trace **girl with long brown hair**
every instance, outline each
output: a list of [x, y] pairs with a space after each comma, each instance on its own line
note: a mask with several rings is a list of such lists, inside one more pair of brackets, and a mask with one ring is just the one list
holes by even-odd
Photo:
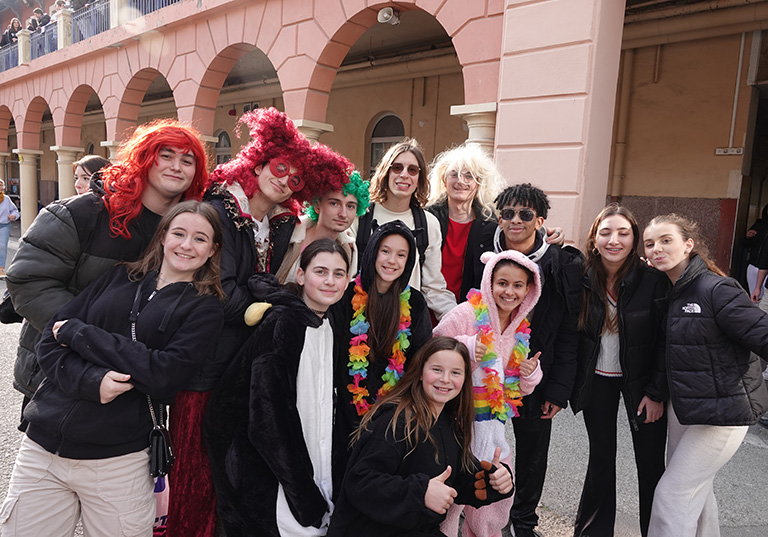
[[500, 448], [496, 451], [493, 462], [480, 464], [470, 450], [474, 415], [469, 352], [465, 345], [450, 337], [436, 337], [427, 342], [413, 358], [413, 362], [401, 381], [367, 413], [354, 437], [354, 448], [328, 534], [329, 537], [365, 535], [371, 537], [403, 535], [441, 536], [439, 525], [449, 507], [455, 503], [466, 503], [478, 506], [487, 504], [510, 495], [513, 490], [511, 472], [507, 466], [499, 464]]
[[80, 516], [85, 535], [122, 535], [130, 528], [134, 535], [151, 535], [155, 512], [154, 486], [149, 469], [149, 434], [154, 425], [150, 404], [155, 408], [172, 400], [204, 364], [223, 323], [218, 267], [222, 236], [219, 218], [212, 206], [191, 200], [175, 206], [163, 217], [145, 255], [138, 262], [113, 267], [55, 314], [44, 329], [38, 349], [38, 362], [46, 377], [23, 412], [29, 424], [19, 450], [4, 507], [7, 516], [2, 520], [2, 533], [20, 536], [73, 535]]
[[669, 394], [667, 467], [655, 490], [648, 534], [657, 537], [720, 536], [720, 530], [713, 483], [717, 471], [735, 454], [751, 425], [768, 410], [768, 398], [759, 357], [768, 358], [768, 316], [754, 305], [737, 281], [726, 277], [709, 257], [694, 222], [674, 214], [655, 217], [646, 228], [643, 235], [645, 255], [655, 267], [666, 275], [672, 284], [664, 324], [666, 339], [666, 365]]
[[582, 306], [580, 310], [578, 368], [571, 403], [575, 414], [582, 410], [589, 440], [589, 461], [575, 525], [574, 536], [612, 537], [614, 533], [616, 502], [617, 416], [620, 398], [624, 399], [632, 437], [639, 482], [639, 518], [642, 536], [647, 535], [654, 490], [664, 470], [666, 427], [663, 405], [666, 395], [663, 336], [661, 332], [661, 316], [654, 305], [666, 295], [668, 283], [664, 275], [646, 265], [638, 255], [640, 235], [636, 220], [627, 208], [612, 204], [599, 212], [590, 229], [585, 249], [585, 270], [582, 285]]
[[346, 444], [350, 434], [356, 430], [361, 419], [377, 399], [392, 389], [410, 365], [409, 361], [413, 355], [432, 335], [429, 313], [423, 296], [408, 284], [415, 263], [416, 247], [412, 233], [403, 222], [396, 220], [377, 227], [360, 258], [360, 273], [349, 286], [344, 296], [330, 311], [336, 334], [345, 333], [347, 337], [338, 339], [336, 343], [337, 371], [336, 383], [340, 403], [337, 412], [338, 432], [342, 435], [339, 440]]

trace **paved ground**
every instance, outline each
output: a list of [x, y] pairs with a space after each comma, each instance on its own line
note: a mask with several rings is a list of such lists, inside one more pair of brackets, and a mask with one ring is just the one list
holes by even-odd
[[[768, 431], [756, 425], [751, 428], [742, 446], [735, 456], [719, 473], [715, 482], [716, 495], [719, 503], [722, 537], [768, 537]], [[587, 441], [582, 418], [565, 409], [555, 418], [548, 476], [540, 509], [541, 522], [539, 529], [545, 537], [570, 537], [586, 468], [587, 452]], [[3, 410], [0, 414], [0, 493], [5, 493], [21, 436], [16, 428], [22, 395], [12, 389], [12, 372], [20, 324], [0, 326], [0, 406]], [[625, 416], [619, 416], [618, 487], [616, 537], [640, 537], [637, 515], [637, 486], [629, 431]], [[9, 252], [9, 260], [17, 247], [18, 228], [13, 228]], [[6, 285], [0, 280], [0, 292], [4, 291]]]

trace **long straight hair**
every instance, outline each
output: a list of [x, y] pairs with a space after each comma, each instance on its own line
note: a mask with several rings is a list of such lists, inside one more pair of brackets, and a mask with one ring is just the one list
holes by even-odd
[[[596, 217], [590, 228], [584, 251], [585, 256], [584, 273], [590, 273], [591, 292], [600, 300], [605, 310], [605, 321], [604, 328], [610, 332], [616, 332], [618, 328], [618, 319], [612, 314], [607, 297], [608, 274], [601, 257], [596, 251], [596, 244], [595, 240], [601, 224], [606, 218], [617, 215], [623, 217], [629, 222], [633, 236], [632, 252], [628, 255], [617, 271], [615, 281], [617, 286], [637, 263], [641, 262], [637, 253], [640, 240], [640, 234], [639, 227], [635, 218], [631, 211], [625, 207], [613, 203], [604, 208]], [[590, 292], [583, 290], [582, 295], [582, 306], [579, 313], [578, 324], [579, 330], [585, 330], [589, 321], [589, 312]]]
[[452, 419], [453, 433], [461, 449], [462, 468], [467, 471], [473, 471], [473, 457], [471, 451], [471, 446], [474, 417], [474, 407], [472, 390], [470, 356], [467, 347], [462, 343], [451, 337], [439, 336], [428, 340], [413, 357], [404, 375], [391, 391], [379, 400], [363, 417], [360, 426], [353, 436], [352, 443], [357, 442], [376, 414], [385, 405], [395, 405], [395, 412], [388, 426], [394, 438], [396, 433], [397, 423], [401, 415], [405, 418], [404, 439], [411, 453], [421, 442], [428, 441], [435, 447], [435, 460], [438, 461], [438, 447], [430, 432], [437, 419], [434, 415], [431, 404], [424, 391], [421, 380], [424, 368], [431, 356], [440, 351], [452, 351], [457, 353], [463, 358], [465, 378], [459, 395], [446, 403], [443, 412], [449, 412]]
[[701, 236], [698, 224], [693, 221], [674, 213], [670, 213], [666, 215], [661, 215], [654, 218], [649, 223], [647, 227], [660, 224], [669, 223], [677, 227], [684, 241], [691, 239], [694, 244], [692, 249], [689, 253], [689, 258], [698, 255], [705, 262], [708, 269], [713, 272], [721, 276], [727, 276], [716, 264], [710, 257], [709, 251]]
[[222, 225], [217, 212], [210, 203], [190, 200], [175, 205], [163, 216], [153, 237], [142, 258], [132, 263], [127, 264], [129, 278], [134, 281], [142, 280], [151, 271], [160, 270], [164, 257], [164, 250], [163, 241], [174, 218], [183, 213], [199, 214], [205, 218], [213, 229], [212, 241], [216, 247], [213, 254], [193, 275], [193, 283], [199, 295], [211, 294], [222, 300], [226, 297], [221, 285], [220, 266], [223, 237]]

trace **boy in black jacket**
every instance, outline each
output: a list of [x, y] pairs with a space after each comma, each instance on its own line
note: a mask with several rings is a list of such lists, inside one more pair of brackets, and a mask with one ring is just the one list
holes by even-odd
[[535, 511], [542, 494], [546, 471], [552, 419], [567, 403], [572, 391], [575, 375], [578, 343], [577, 324], [580, 296], [580, 284], [583, 254], [572, 247], [563, 247], [547, 244], [543, 224], [550, 206], [547, 197], [542, 190], [527, 183], [507, 188], [496, 198], [496, 206], [500, 216], [494, 239], [494, 251], [513, 249], [525, 254], [539, 265], [542, 282], [542, 294], [531, 316], [531, 353], [541, 352], [542, 381], [533, 393], [524, 398], [520, 416], [512, 420], [516, 442], [515, 464], [516, 488], [515, 501], [510, 513], [510, 521], [517, 537], [532, 537], [538, 534], [533, 530], [539, 521]]

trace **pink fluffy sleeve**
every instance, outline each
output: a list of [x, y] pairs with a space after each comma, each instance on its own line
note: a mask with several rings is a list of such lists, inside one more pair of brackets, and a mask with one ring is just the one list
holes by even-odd
[[532, 374], [526, 377], [520, 377], [520, 390], [523, 395], [527, 395], [533, 392], [535, 388], [540, 382], [542, 378], [543, 374], [541, 368], [540, 361]]

